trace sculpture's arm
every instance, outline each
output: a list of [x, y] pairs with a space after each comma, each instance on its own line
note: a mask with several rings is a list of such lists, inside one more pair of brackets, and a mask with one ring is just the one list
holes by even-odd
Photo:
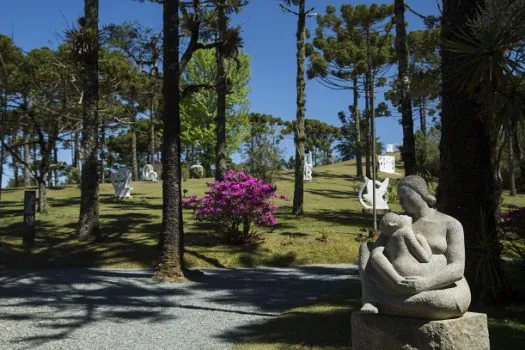
[[386, 257], [383, 253], [385, 246], [379, 246], [374, 248], [371, 254], [370, 261], [377, 272], [386, 280], [393, 286], [397, 286], [399, 282], [403, 279], [395, 269], [391, 263]]
[[407, 247], [412, 255], [421, 263], [429, 263], [432, 257], [432, 252], [430, 247], [425, 237], [419, 234], [415, 234], [412, 230], [401, 229], [407, 232], [403, 236]]
[[438, 270], [432, 275], [428, 276], [428, 289], [436, 289], [445, 287], [463, 278], [465, 265], [465, 256], [464, 235], [462, 225], [456, 219], [452, 219], [447, 222], [447, 249], [444, 256], [447, 258], [447, 265], [443, 268]]

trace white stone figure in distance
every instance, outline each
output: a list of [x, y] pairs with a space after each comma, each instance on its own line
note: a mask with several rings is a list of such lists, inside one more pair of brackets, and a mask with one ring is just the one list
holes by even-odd
[[158, 180], [158, 175], [154, 170], [153, 166], [150, 164], [146, 164], [142, 170], [142, 177], [144, 181], [148, 181], [157, 182]]
[[131, 198], [131, 189], [132, 191], [131, 183], [132, 175], [130, 170], [125, 168], [120, 168], [117, 172], [113, 172], [110, 177], [110, 182], [111, 180], [115, 193], [115, 195], [119, 201], [125, 198]]
[[[397, 187], [397, 191], [400, 204], [407, 214], [411, 216], [413, 221], [409, 230], [407, 221], [401, 225], [404, 236], [402, 240], [389, 232], [394, 228], [381, 227], [382, 232], [376, 241], [364, 243], [360, 246], [359, 268], [362, 284], [362, 312], [385, 314], [434, 320], [441, 320], [460, 317], [468, 310], [471, 298], [469, 287], [464, 277], [465, 259], [465, 250], [463, 229], [461, 223], [455, 219], [434, 209], [436, 199], [428, 190], [425, 180], [421, 177], [412, 175], [402, 179]], [[430, 247], [432, 254], [429, 262], [424, 262], [427, 256], [417, 256], [416, 249], [421, 248], [425, 252], [424, 241], [422, 235]], [[417, 243], [421, 246], [414, 248]], [[410, 234], [410, 241], [406, 239]], [[417, 242], [412, 238], [414, 234]]]
[[379, 171], [391, 174], [396, 174], [395, 167], [395, 157], [393, 156], [379, 156], [378, 159], [379, 167]]
[[[365, 176], [365, 182], [362, 184], [358, 193], [358, 199], [362, 206], [366, 209], [373, 209], [373, 181]], [[376, 209], [383, 210], [389, 210], [387, 202], [387, 193], [389, 182], [389, 178], [387, 178], [382, 182], [376, 181], [376, 190], [375, 194], [376, 202]]]
[[396, 151], [395, 146], [394, 144], [387, 144], [386, 147], [386, 153], [394, 153]]
[[303, 180], [306, 181], [312, 181], [313, 158], [311, 152], [308, 152], [305, 156], [304, 167], [303, 176]]
[[203, 166], [199, 164], [195, 164], [190, 167], [190, 173], [192, 178], [196, 178], [199, 179], [204, 177], [204, 170]]

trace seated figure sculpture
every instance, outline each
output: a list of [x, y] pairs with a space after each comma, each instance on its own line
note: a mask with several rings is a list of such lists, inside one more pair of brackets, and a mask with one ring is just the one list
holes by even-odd
[[[461, 317], [467, 310], [471, 299], [469, 287], [463, 275], [465, 264], [465, 251], [462, 225], [455, 219], [432, 208], [437, 200], [429, 193], [425, 180], [418, 176], [408, 176], [401, 180], [397, 189], [399, 201], [404, 210], [412, 217], [413, 221], [410, 228], [405, 227], [411, 224], [404, 218], [386, 218], [381, 228], [383, 232], [375, 242], [361, 244], [359, 265], [362, 284], [363, 312], [376, 313], [436, 320], [440, 320]], [[426, 254], [426, 243], [432, 252], [431, 257]], [[395, 222], [389, 228], [386, 224], [391, 221]]]

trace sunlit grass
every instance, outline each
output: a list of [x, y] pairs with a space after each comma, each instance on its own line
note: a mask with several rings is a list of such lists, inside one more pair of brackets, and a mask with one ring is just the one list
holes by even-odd
[[[22, 222], [23, 190], [4, 192], [0, 210], [0, 241], [2, 245], [1, 265], [9, 267], [84, 266], [118, 267], [122, 268], [151, 267], [158, 255], [156, 246], [161, 225], [161, 183], [133, 182], [132, 199], [118, 202], [113, 196], [112, 185], [106, 184], [100, 185], [100, 228], [105, 241], [88, 244], [77, 240], [75, 234], [76, 223], [78, 218], [80, 193], [78, 188], [74, 186], [49, 191], [49, 215], [38, 215], [36, 244], [29, 252], [22, 245], [23, 226]], [[191, 209], [184, 209], [186, 253], [184, 257], [189, 267], [227, 267], [267, 265], [272, 266], [287, 266], [320, 263], [352, 263], [356, 261], [359, 240], [372, 225], [371, 217], [363, 214], [356, 196], [361, 182], [355, 179], [355, 164], [351, 161], [315, 168], [313, 181], [305, 184], [304, 217], [298, 218], [291, 214], [291, 202], [277, 201], [280, 207], [277, 213], [278, 222], [277, 226], [256, 228], [263, 241], [254, 244], [239, 246], [222, 245], [211, 235], [213, 228], [194, 222]], [[190, 179], [182, 183], [187, 195], [203, 195], [211, 179]], [[285, 171], [275, 182], [278, 193], [293, 198], [293, 174]], [[525, 206], [525, 196], [511, 197], [504, 196], [505, 203]], [[392, 210], [400, 211], [398, 203], [391, 203]]]

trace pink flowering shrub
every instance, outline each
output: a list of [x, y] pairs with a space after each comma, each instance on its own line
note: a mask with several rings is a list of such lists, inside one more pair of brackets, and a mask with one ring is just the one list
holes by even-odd
[[[259, 226], [274, 226], [277, 222], [274, 213], [278, 207], [269, 200], [276, 197], [276, 190], [273, 185], [251, 176], [243, 171], [226, 171], [223, 181], [215, 181], [209, 184], [209, 189], [205, 196], [201, 198], [193, 195], [183, 200], [183, 205], [195, 208], [194, 216], [196, 220], [218, 224], [230, 243], [243, 243], [249, 240], [252, 236], [251, 228], [253, 224]], [[284, 196], [280, 196], [284, 200], [288, 199]]]

